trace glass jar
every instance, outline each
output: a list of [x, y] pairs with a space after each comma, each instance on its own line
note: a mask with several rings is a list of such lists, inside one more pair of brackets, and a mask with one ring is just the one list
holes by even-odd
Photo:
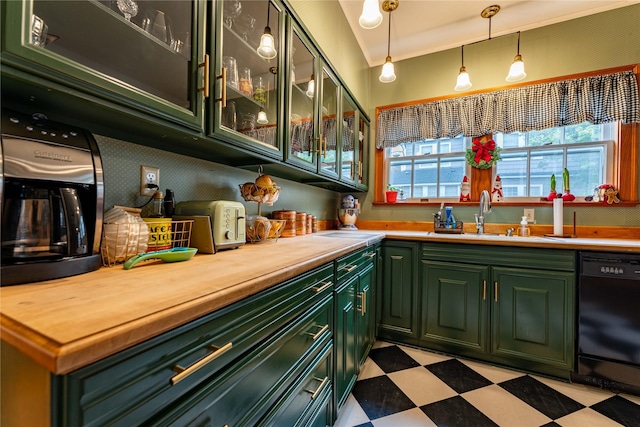
[[253, 98], [255, 101], [264, 105], [266, 104], [267, 96], [266, 87], [264, 79], [262, 76], [258, 76], [253, 79]]
[[236, 89], [239, 89], [238, 78], [238, 74], [237, 63], [235, 58], [230, 56], [224, 56], [223, 59], [223, 65], [227, 71], [227, 85]]
[[256, 126], [256, 117], [254, 113], [243, 113], [242, 116], [239, 127], [239, 131], [243, 132], [254, 131]]
[[251, 70], [247, 67], [243, 67], [239, 73], [239, 85], [238, 89], [243, 93], [249, 97], [253, 97], [253, 88], [251, 76]]

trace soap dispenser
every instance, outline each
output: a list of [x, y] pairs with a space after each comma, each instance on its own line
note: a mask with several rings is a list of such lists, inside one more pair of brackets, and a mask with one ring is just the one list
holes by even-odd
[[527, 217], [526, 216], [522, 216], [522, 221], [521, 219], [520, 227], [518, 231], [518, 235], [522, 237], [529, 237], [530, 235], [530, 230], [528, 227]]

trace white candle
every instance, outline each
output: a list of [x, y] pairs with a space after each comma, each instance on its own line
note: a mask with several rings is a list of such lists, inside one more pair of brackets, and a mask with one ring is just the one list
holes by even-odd
[[560, 197], [553, 200], [553, 217], [554, 231], [554, 235], [563, 235], [563, 201]]

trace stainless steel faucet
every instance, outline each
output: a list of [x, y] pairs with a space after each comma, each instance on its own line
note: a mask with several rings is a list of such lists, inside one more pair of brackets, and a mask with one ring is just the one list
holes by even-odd
[[483, 190], [480, 197], [479, 208], [479, 214], [474, 214], [476, 227], [477, 231], [477, 234], [484, 234], [484, 218], [485, 220], [484, 214], [491, 212], [491, 208], [490, 197], [488, 190]]

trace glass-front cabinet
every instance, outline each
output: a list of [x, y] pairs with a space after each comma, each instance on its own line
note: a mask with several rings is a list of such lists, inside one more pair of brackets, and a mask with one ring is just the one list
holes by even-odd
[[280, 5], [272, 1], [253, 1], [225, 0], [216, 2], [217, 15], [218, 36], [215, 41], [216, 64], [213, 77], [216, 96], [212, 100], [213, 106], [210, 110], [213, 124], [210, 128], [215, 136], [223, 138], [225, 141], [244, 146], [282, 161], [281, 112], [281, 103], [283, 98], [281, 88], [281, 67], [284, 48], [282, 41], [284, 37], [284, 15]]
[[356, 145], [357, 171], [355, 174], [356, 178], [356, 187], [362, 190], [366, 191], [368, 187], [369, 155], [369, 147], [370, 143], [369, 139], [370, 123], [363, 114], [358, 114], [358, 129]]
[[319, 172], [325, 175], [337, 178], [339, 161], [338, 156], [339, 149], [341, 142], [339, 130], [341, 126], [338, 119], [338, 102], [340, 90], [340, 86], [335, 76], [323, 66], [322, 71], [321, 102], [320, 110], [321, 124], [321, 129], [319, 137], [319, 157], [320, 159]]
[[342, 98], [342, 141], [341, 164], [341, 173], [340, 177], [344, 181], [353, 183], [356, 182], [358, 169], [357, 146], [356, 119], [357, 121], [356, 107], [354, 103], [345, 91]]
[[199, 66], [204, 60], [204, 52], [199, 33], [204, 17], [205, 2], [197, 0], [190, 1], [152, 0], [101, 0], [65, 1], [36, 0], [32, 1], [4, 1], [4, 24], [3, 62], [17, 69], [27, 69], [30, 73], [132, 108], [163, 117], [195, 129], [203, 129], [202, 95], [198, 88], [202, 86], [204, 75]]

